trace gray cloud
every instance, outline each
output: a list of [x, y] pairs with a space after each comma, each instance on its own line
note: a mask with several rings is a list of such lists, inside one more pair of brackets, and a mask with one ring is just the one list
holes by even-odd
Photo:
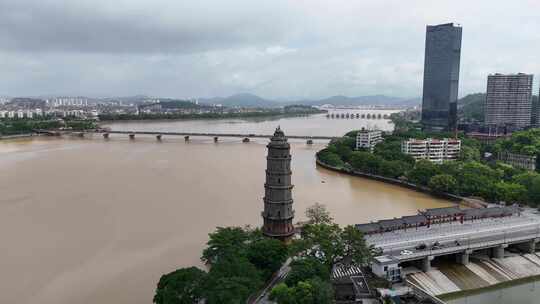
[[408, 97], [421, 95], [425, 25], [454, 21], [464, 26], [460, 94], [484, 90], [487, 74], [495, 72], [526, 72], [540, 74], [540, 18], [540, 2], [531, 0], [428, 1], [422, 0], [331, 0], [256, 0], [181, 0], [93, 0], [0, 0], [0, 94], [21, 95], [53, 94], [116, 95], [143, 93], [154, 95], [183, 97], [225, 95], [240, 92], [250, 92], [268, 97], [287, 98], [321, 97], [338, 94], [354, 95], [383, 94]]

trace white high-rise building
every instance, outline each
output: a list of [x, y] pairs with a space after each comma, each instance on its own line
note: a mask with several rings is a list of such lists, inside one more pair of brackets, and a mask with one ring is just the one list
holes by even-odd
[[429, 138], [424, 140], [416, 139], [411, 139], [402, 142], [401, 148], [403, 153], [411, 156], [417, 160], [426, 159], [435, 163], [441, 163], [444, 161], [452, 161], [458, 159], [461, 148], [461, 141], [456, 139], [435, 139]]
[[375, 145], [383, 141], [382, 135], [382, 131], [378, 130], [370, 130], [362, 129], [357, 133], [356, 142], [356, 149], [368, 149], [372, 153], [375, 146]]

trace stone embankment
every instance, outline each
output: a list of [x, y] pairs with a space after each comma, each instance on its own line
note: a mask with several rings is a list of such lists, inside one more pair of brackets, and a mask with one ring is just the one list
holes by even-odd
[[25, 133], [25, 134], [7, 135], [0, 135], [0, 140], [5, 140], [21, 138], [25, 138], [34, 136], [38, 136], [38, 134], [32, 133]]

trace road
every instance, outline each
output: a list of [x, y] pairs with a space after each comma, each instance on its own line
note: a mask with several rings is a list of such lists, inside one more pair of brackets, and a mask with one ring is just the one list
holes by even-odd
[[[383, 254], [393, 256], [401, 260], [417, 259], [429, 255], [440, 255], [463, 251], [467, 249], [477, 249], [491, 247], [501, 244], [523, 241], [540, 237], [540, 216], [530, 213], [504, 218], [479, 220], [462, 224], [458, 222], [440, 224], [434, 225], [429, 228], [425, 227], [384, 233], [365, 237], [367, 243], [383, 250]], [[420, 244], [426, 244], [428, 248], [421, 250], [415, 249]], [[434, 249], [430, 248], [435, 242], [439, 242], [441, 248]], [[413, 253], [409, 255], [399, 254], [406, 249]]]

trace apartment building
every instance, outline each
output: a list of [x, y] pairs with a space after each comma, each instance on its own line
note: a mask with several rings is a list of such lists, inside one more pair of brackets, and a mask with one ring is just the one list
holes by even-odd
[[461, 148], [461, 141], [456, 139], [435, 139], [429, 138], [427, 139], [410, 139], [402, 142], [401, 148], [403, 153], [410, 155], [417, 160], [425, 159], [435, 163], [441, 163], [445, 161], [452, 161], [458, 159]]
[[383, 141], [382, 132], [383, 131], [377, 130], [370, 130], [362, 129], [357, 133], [356, 142], [356, 149], [368, 149], [372, 153], [375, 146], [375, 145]]

